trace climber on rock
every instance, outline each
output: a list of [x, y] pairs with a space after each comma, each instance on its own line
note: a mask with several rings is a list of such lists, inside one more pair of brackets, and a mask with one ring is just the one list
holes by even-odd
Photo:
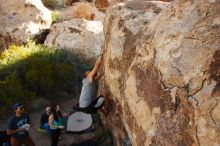
[[94, 67], [91, 70], [87, 71], [86, 70], [85, 76], [82, 81], [82, 87], [79, 102], [79, 108], [76, 108], [74, 107], [75, 110], [78, 110], [83, 111], [87, 113], [93, 113], [97, 111], [97, 110], [101, 108], [104, 102], [105, 98], [103, 95], [101, 95], [96, 98], [95, 99], [97, 92], [98, 86], [98, 82], [101, 77], [102, 77], [103, 73], [98, 74], [97, 72], [101, 65], [102, 59], [102, 55], [99, 55], [97, 59], [96, 60]]

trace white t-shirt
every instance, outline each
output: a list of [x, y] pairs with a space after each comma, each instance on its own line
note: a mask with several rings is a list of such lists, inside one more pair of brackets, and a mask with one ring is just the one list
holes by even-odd
[[88, 107], [91, 103], [93, 98], [96, 96], [97, 88], [97, 84], [93, 82], [91, 82], [86, 78], [84, 78], [82, 82], [83, 85], [81, 91], [79, 102], [79, 106], [80, 108], [84, 108]]

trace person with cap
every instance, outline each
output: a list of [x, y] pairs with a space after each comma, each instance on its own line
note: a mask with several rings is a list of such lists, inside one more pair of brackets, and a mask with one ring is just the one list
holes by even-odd
[[94, 99], [95, 95], [96, 97], [98, 87], [97, 85], [98, 81], [102, 76], [102, 72], [101, 74], [97, 74], [99, 68], [100, 68], [102, 60], [102, 55], [100, 55], [96, 60], [94, 67], [93, 66], [92, 70], [88, 71], [85, 73], [85, 77], [82, 81], [82, 87], [79, 102], [79, 108], [75, 108], [74, 106], [74, 109], [83, 111], [87, 113], [92, 113], [94, 112], [102, 106], [104, 102], [105, 97], [101, 95], [98, 97]]
[[15, 114], [10, 117], [7, 123], [7, 134], [10, 135], [11, 135], [11, 145], [14, 146], [21, 146], [23, 143], [26, 146], [35, 146], [35, 144], [30, 136], [28, 130], [29, 132], [30, 124], [30, 120], [28, 114], [26, 113], [25, 112], [24, 106], [20, 103], [17, 103], [13, 105], [13, 109], [15, 112]]

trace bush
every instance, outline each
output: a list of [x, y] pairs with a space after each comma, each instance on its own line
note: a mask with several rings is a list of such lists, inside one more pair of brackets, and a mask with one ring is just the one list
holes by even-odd
[[57, 22], [59, 20], [60, 16], [60, 12], [58, 10], [54, 10], [54, 12], [53, 10], [51, 16], [52, 14], [52, 20], [53, 22]]
[[0, 111], [7, 109], [4, 105], [8, 106], [17, 101], [22, 102], [28, 104], [39, 97], [43, 97], [48, 99], [52, 101], [56, 99], [61, 99], [71, 95], [75, 93], [78, 85], [77, 80], [77, 76], [76, 61], [75, 57], [68, 52], [62, 50], [58, 50], [41, 45], [37, 45], [31, 41], [27, 45], [19, 46], [11, 46], [0, 55], [0, 102], [3, 106], [0, 107]]

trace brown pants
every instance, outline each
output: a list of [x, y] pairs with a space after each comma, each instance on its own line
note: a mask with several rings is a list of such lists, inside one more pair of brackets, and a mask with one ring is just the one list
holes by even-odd
[[30, 136], [28, 136], [22, 139], [16, 139], [12, 137], [11, 138], [11, 145], [14, 146], [22, 146], [22, 144], [25, 144], [25, 146], [35, 146], [35, 144]]

